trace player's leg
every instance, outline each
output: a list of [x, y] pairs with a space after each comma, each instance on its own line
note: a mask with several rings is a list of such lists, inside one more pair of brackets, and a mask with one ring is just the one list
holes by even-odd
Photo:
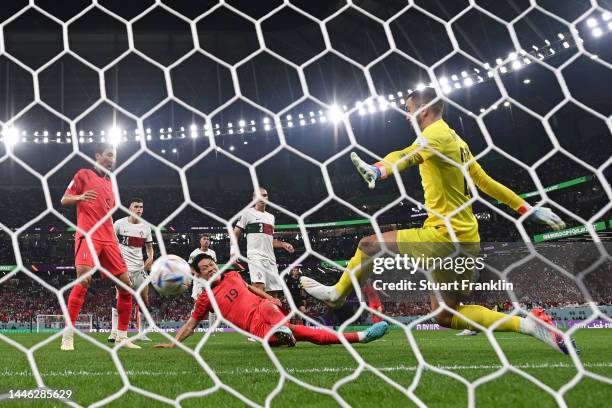
[[[70, 321], [74, 327], [79, 314], [83, 306], [88, 289], [91, 283], [92, 277], [87, 276], [72, 288], [68, 298], [67, 307]], [[88, 245], [85, 239], [81, 237], [75, 245], [75, 266], [77, 279], [89, 273], [94, 268], [94, 260]], [[69, 328], [63, 334], [62, 339], [61, 350], [66, 351], [70, 351], [74, 350], [74, 337], [73, 328]]]
[[254, 260], [249, 260], [248, 263], [249, 273], [250, 277], [251, 285], [263, 291], [266, 291], [266, 280], [265, 269], [260, 261]]
[[[74, 327], [79, 314], [83, 306], [88, 289], [91, 283], [92, 277], [88, 276], [73, 287], [69, 295], [67, 305], [69, 317], [73, 327]], [[74, 350], [74, 337], [73, 328], [69, 328], [64, 333], [62, 339], [61, 350], [66, 351]], [[77, 279], [91, 271], [92, 267], [85, 265], [78, 265], [76, 268]]]
[[[337, 334], [328, 332], [328, 331], [301, 325], [291, 325], [287, 326], [290, 328], [297, 341], [307, 341], [319, 345], [324, 345], [337, 344], [341, 343], [341, 338]], [[367, 330], [356, 332], [350, 332], [340, 334], [350, 343], [368, 343], [382, 337], [387, 331], [389, 327], [388, 323], [384, 321], [381, 321], [371, 326]]]
[[[148, 307], [148, 285], [146, 281], [147, 276], [144, 270], [129, 271], [129, 277], [136, 292], [140, 294], [144, 304]], [[144, 329], [146, 321], [137, 302], [133, 302], [135, 307], [135, 316], [138, 333], [138, 340], [147, 341], [151, 341], [144, 333]]]
[[[116, 307], [118, 316], [117, 333], [116, 343], [126, 348], [139, 349], [140, 347], [130, 342], [127, 337], [127, 333], [132, 310], [133, 298], [131, 293], [120, 285], [116, 285], [117, 293]], [[117, 244], [113, 245], [104, 245], [99, 257], [101, 266], [107, 271], [113, 275], [129, 288], [134, 288], [128, 274], [127, 268]]]
[[[355, 254], [351, 259], [339, 280], [334, 286], [326, 286], [321, 284], [313, 279], [306, 277], [302, 277], [300, 281], [307, 293], [314, 297], [327, 303], [334, 308], [340, 307], [344, 302], [347, 296], [354, 290], [351, 275], [354, 275], [360, 285], [364, 283], [372, 273], [373, 266], [370, 258], [380, 252], [382, 247], [376, 235], [371, 235], [361, 239]], [[393, 230], [382, 234], [387, 249], [392, 253], [398, 253], [397, 236], [398, 231]]]
[[[435, 316], [436, 320], [441, 326], [458, 330], [479, 330], [465, 319], [467, 318], [483, 327], [488, 328], [499, 322], [493, 331], [504, 332], [515, 332], [529, 335], [538, 339], [552, 347], [556, 350], [565, 354], [570, 354], [563, 337], [551, 330], [553, 323], [551, 318], [541, 309], [535, 309], [526, 317], [512, 316], [489, 309], [479, 305], [461, 305], [456, 296], [443, 293], [443, 301], [452, 309], [460, 313], [454, 314], [446, 310], [441, 311]], [[434, 294], [430, 294], [432, 311], [437, 309], [440, 304]]]

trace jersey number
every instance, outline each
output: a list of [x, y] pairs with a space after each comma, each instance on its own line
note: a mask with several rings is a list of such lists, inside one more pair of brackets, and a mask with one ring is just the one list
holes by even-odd
[[[460, 150], [461, 160], [461, 164], [463, 165], [468, 162], [469, 157], [469, 153], [467, 149], [461, 146]], [[469, 198], [473, 197], [472, 196], [471, 190], [470, 190], [466, 179], [464, 175], [464, 195]]]
[[238, 296], [238, 292], [236, 289], [232, 289], [224, 296], [229, 302], [233, 302]]

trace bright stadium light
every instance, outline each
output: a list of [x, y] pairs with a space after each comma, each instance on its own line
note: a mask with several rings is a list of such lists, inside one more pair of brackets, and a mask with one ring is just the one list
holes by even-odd
[[121, 144], [121, 138], [122, 130], [118, 128], [113, 126], [113, 127], [109, 129], [108, 133], [108, 137], [109, 143], [110, 143], [115, 146], [117, 146], [120, 142]]
[[335, 123], [339, 122], [342, 118], [342, 113], [340, 109], [336, 105], [332, 105], [329, 111], [329, 117], [331, 121]]
[[516, 71], [520, 70], [523, 66], [521, 62], [517, 60], [512, 63], [512, 68]]
[[526, 84], [530, 84], [531, 82], [532, 81], [528, 78], [524, 80], [523, 83]]
[[197, 131], [197, 126], [194, 124], [193, 123], [190, 127], [190, 129], [192, 132]]
[[611, 13], [607, 11], [603, 13], [602, 13], [601, 17], [603, 21], [608, 21], [612, 19], [612, 13]]
[[603, 34], [603, 30], [601, 28], [597, 27], [592, 30], [592, 32], [593, 36], [597, 38], [602, 36]]
[[596, 27], [598, 24], [597, 20], [594, 18], [589, 18], [587, 21], [587, 26], [590, 28]]
[[19, 132], [17, 128], [12, 127], [8, 127], [3, 129], [0, 133], [2, 135], [5, 145], [11, 147], [15, 145], [19, 142]]
[[239, 124], [239, 127], [244, 127], [246, 124], [245, 120], [240, 120], [238, 124]]
[[472, 86], [474, 82], [472, 78], [468, 77], [469, 78], [465, 78], [464, 83], [464, 84], [466, 87], [470, 87]]

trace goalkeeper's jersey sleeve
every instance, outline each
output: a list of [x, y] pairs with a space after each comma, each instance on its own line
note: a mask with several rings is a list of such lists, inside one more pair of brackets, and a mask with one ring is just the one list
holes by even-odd
[[[418, 165], [425, 197], [425, 203], [429, 216], [425, 222], [424, 227], [446, 228], [443, 218], [447, 217], [460, 242], [479, 242], [478, 225], [470, 204], [466, 204], [471, 198], [471, 191], [462, 171], [458, 166], [471, 162], [469, 166], [469, 174], [476, 186], [486, 193], [516, 209], [523, 204], [523, 200], [507, 188], [491, 179], [474, 160], [468, 146], [442, 119], [427, 127], [412, 145], [401, 151], [391, 153], [377, 166], [383, 166], [387, 176], [393, 173], [393, 164], [400, 171], [412, 165]], [[463, 206], [462, 210], [452, 215], [456, 210]]]

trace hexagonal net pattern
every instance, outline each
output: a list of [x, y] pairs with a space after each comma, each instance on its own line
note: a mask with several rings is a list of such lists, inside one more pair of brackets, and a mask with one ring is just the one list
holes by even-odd
[[[319, 60], [325, 58], [345, 64], [361, 72], [360, 85], [369, 98], [377, 100], [381, 97], [375, 87], [371, 72], [378, 63], [392, 54], [413, 64], [428, 74], [430, 84], [447, 104], [474, 118], [486, 141], [487, 147], [477, 158], [493, 150], [530, 174], [543, 198], [553, 205], [535, 170], [553, 154], [562, 153], [587, 169], [599, 180], [608, 198], [612, 197], [612, 191], [603, 173], [612, 158], [596, 168], [570, 152], [559, 143], [548, 120], [569, 101], [604, 122], [608, 130], [612, 130], [612, 120], [573, 96], [564, 76], [564, 70], [580, 57], [589, 57], [609, 75], [612, 65], [586, 49], [578, 34], [578, 25], [595, 11], [604, 12], [594, 0], [590, 0], [590, 7], [568, 21], [533, 0], [524, 10], [507, 22], [474, 0], [465, 1], [465, 7], [449, 19], [442, 18], [413, 0], [406, 2], [384, 18], [361, 6], [361, 1], [349, 0], [328, 16], [313, 15], [288, 0], [280, 1], [264, 14], [253, 17], [225, 0], [195, 15], [184, 12], [185, 5], [173, 8], [172, 2], [152, 1], [126, 19], [109, 8], [106, 1], [94, 0], [86, 7], [62, 20], [32, 1], [0, 24], [0, 55], [31, 74], [34, 79], [34, 101], [7, 116], [1, 124], [7, 149], [2, 161], [10, 158], [40, 180], [44, 188], [47, 210], [14, 232], [0, 223], [1, 230], [10, 236], [18, 267], [7, 279], [18, 272], [26, 274], [57, 296], [66, 317], [68, 309], [62, 295], [75, 284], [57, 289], [42, 281], [24, 267], [17, 238], [27, 228], [50, 213], [69, 225], [75, 226], [52, 206], [48, 179], [71, 159], [80, 158], [94, 164], [82, 151], [78, 138], [72, 137], [72, 153], [47, 173], [41, 174], [13, 153], [9, 143], [12, 127], [32, 106], [39, 105], [70, 125], [71, 135], [78, 135], [77, 123], [104, 102], [136, 123], [140, 136], [145, 134], [144, 121], [166, 103], [172, 102], [206, 119], [206, 129], [213, 129], [212, 118], [234, 103], [240, 102], [259, 110], [274, 119], [269, 124], [278, 131], [279, 146], [251, 164], [218, 145], [212, 131], [206, 133], [211, 145], [182, 168], [151, 149], [142, 137], [138, 151], [119, 166], [111, 177], [116, 186], [116, 176], [145, 152], [179, 173], [185, 202], [154, 230], [163, 253], [166, 253], [160, 229], [188, 205], [225, 226], [231, 235], [233, 219], [226, 219], [191, 201], [186, 172], [213, 150], [249, 169], [253, 187], [260, 185], [255, 168], [273, 157], [283, 149], [320, 168], [329, 198], [301, 216], [271, 203], [274, 209], [298, 220], [301, 236], [308, 237], [305, 219], [333, 199], [370, 221], [380, 238], [382, 234], [376, 217], [405, 198], [415, 204], [419, 202], [408, 195], [399, 177], [401, 197], [372, 215], [365, 213], [336, 194], [330, 180], [328, 165], [351, 150], [358, 149], [379, 160], [383, 159], [358, 143], [348, 119], [361, 108], [357, 105], [342, 110], [311, 90], [307, 77]], [[412, 334], [415, 325], [434, 316], [434, 312], [407, 325], [383, 315], [385, 319], [400, 326], [408, 338], [408, 344], [418, 361], [415, 379], [409, 387], [401, 386], [382, 371], [368, 363], [344, 340], [343, 345], [357, 363], [357, 368], [329, 389], [316, 387], [301, 380], [285, 369], [264, 338], [262, 345], [280, 375], [278, 386], [266, 399], [267, 407], [280, 392], [286, 382], [292, 382], [313, 392], [330, 396], [342, 406], [349, 406], [337, 391], [341, 386], [352, 381], [364, 371], [370, 371], [419, 406], [425, 405], [414, 392], [425, 369], [460, 381], [468, 390], [468, 405], [474, 406], [476, 388], [509, 372], [522, 376], [553, 397], [560, 406], [565, 406], [564, 395], [584, 377], [612, 385], [612, 379], [593, 372], [584, 367], [574, 348], [570, 347], [571, 357], [578, 373], [557, 391], [509, 362], [490, 328], [483, 330], [502, 363], [497, 371], [471, 382], [452, 371], [427, 363]], [[501, 60], [493, 67], [463, 49], [465, 45], [458, 39], [456, 23], [464, 16], [477, 11], [509, 30], [512, 48], [528, 63], [536, 64], [554, 75], [562, 95], [562, 100], [543, 114], [522, 103], [508, 91], [499, 68], [515, 61], [516, 55]], [[485, 117], [505, 101], [510, 102], [541, 123], [553, 146], [550, 152], [531, 165], [526, 165], [495, 145], [485, 122]], [[347, 133], [351, 144], [323, 162], [318, 161], [287, 143], [282, 117], [305, 101], [314, 101], [328, 110], [327, 118]], [[559, 66], [553, 67], [534, 54], [525, 52], [515, 29], [522, 17], [531, 12], [538, 12], [569, 28], [577, 49], [576, 53]], [[62, 59], [71, 61], [96, 74], [86, 80], [97, 88], [87, 109], [61, 112], [42, 98], [39, 80], [49, 74], [48, 68]], [[448, 83], [437, 78], [436, 69], [454, 57], [462, 57], [489, 75], [489, 80], [495, 83], [501, 95], [478, 114], [473, 113], [449, 96]], [[204, 106], [202, 101], [185, 101], [175, 94], [173, 71], [185, 69], [185, 61], [194, 64], [218, 64], [230, 73], [234, 96], [225, 98], [219, 107]], [[37, 58], [34, 66], [26, 65], [7, 48], [5, 38], [8, 27], [21, 16], [36, 14], [36, 24], [56, 24], [61, 27], [62, 49], [48, 61], [43, 54]], [[298, 64], [282, 55], [266, 41], [263, 31], [270, 18], [285, 13], [297, 14], [301, 19], [319, 27], [324, 49], [297, 56]], [[80, 53], [74, 50], [81, 45], [71, 43], [70, 30], [87, 13], [109, 17], [113, 24], [122, 23], [127, 29], [126, 47], [112, 58], [98, 58], [85, 48]], [[130, 109], [120, 96], [122, 81], [111, 91], [108, 85], [110, 68], [129, 58], [135, 58], [153, 68], [152, 80], [162, 82], [166, 95], [162, 100], [140, 104], [138, 108]], [[79, 333], [84, 338], [110, 354], [120, 373], [123, 385], [119, 391], [93, 405], [100, 406], [110, 403], [130, 391], [176, 406], [186, 398], [209, 395], [221, 389], [251, 406], [258, 404], [222, 382], [199, 353], [210, 335], [206, 334], [194, 350], [181, 345], [213, 380], [214, 386], [199, 392], [181, 394], [175, 401], [132, 385], [115, 349], [111, 349]], [[293, 90], [299, 97], [280, 106], [269, 106], [245, 93], [258, 78], [245, 66], [256, 58], [272, 65], [279, 60], [298, 73], [291, 78], [297, 85]], [[397, 46], [394, 27], [401, 18], [411, 19], [415, 13], [436, 22], [447, 36], [439, 58], [429, 59], [416, 58]], [[193, 45], [191, 49], [167, 52], [158, 60], [150, 55], [146, 44], [140, 47], [135, 27], [154, 27], [159, 16], [168, 16], [187, 27]], [[243, 49], [251, 49], [247, 55], [231, 52], [227, 59], [220, 58], [206, 46], [207, 39], [198, 35], [198, 24], [206, 18], [221, 15], [233, 23], [254, 26], [255, 36], [236, 35]], [[367, 51], [358, 55], [341, 51], [342, 41], [330, 37], [330, 31], [341, 33], [343, 27], [333, 20], [344, 13], [362, 24], [375, 24], [383, 39], [384, 52], [377, 56]], [[58, 338], [59, 334], [28, 348], [0, 334], [0, 339], [26, 354], [38, 387], [46, 387], [39, 370], [33, 352]], [[525, 217], [514, 219], [482, 199], [470, 180], [474, 198], [456, 211], [478, 201], [515, 224], [523, 237], [527, 236], [522, 224]], [[599, 239], [592, 222], [610, 208], [609, 204], [588, 220], [557, 206], [560, 212], [581, 222], [595, 242]], [[306, 253], [295, 264], [311, 254], [327, 262], [334, 262], [313, 250], [305, 238]], [[296, 314], [314, 324], [314, 320], [302, 314], [290, 299], [291, 312], [287, 319]], [[565, 271], [565, 276], [575, 279], [578, 286], [588, 293], [581, 281], [584, 275], [574, 276]], [[593, 313], [589, 319], [608, 319], [591, 303]], [[361, 303], [358, 312], [380, 313]], [[153, 329], [156, 325], [145, 306], [143, 310]], [[568, 340], [577, 327], [566, 332], [557, 331]], [[466, 167], [453, 162], [470, 181]], [[403, 114], [401, 106], [392, 105], [388, 108]], [[499, 272], [502, 277], [519, 262]], [[235, 327], [221, 316], [216, 325], [223, 323]], [[412, 124], [418, 135], [420, 131], [413, 117]], [[542, 257], [529, 245], [533, 257]], [[140, 294], [132, 292], [142, 307]], [[456, 314], [443, 303], [440, 308]], [[348, 326], [350, 319], [340, 327], [340, 332]], [[115, 209], [128, 210], [119, 203]], [[523, 311], [516, 305], [513, 314]], [[211, 296], [214, 307], [218, 310], [215, 298]], [[75, 402], [63, 401], [72, 406], [78, 406]]]

